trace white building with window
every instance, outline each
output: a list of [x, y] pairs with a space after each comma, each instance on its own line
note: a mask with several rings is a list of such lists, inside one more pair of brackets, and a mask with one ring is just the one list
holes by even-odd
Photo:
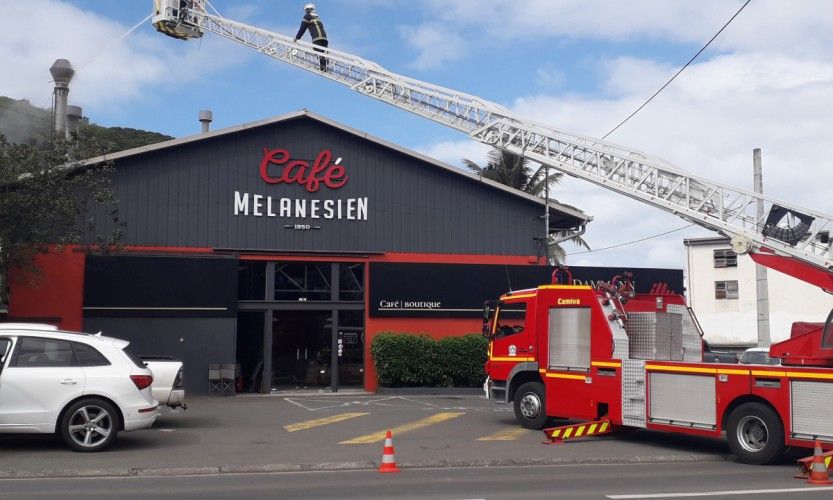
[[[712, 345], [757, 345], [757, 304], [755, 264], [748, 255], [737, 256], [731, 249], [729, 238], [712, 237], [685, 239], [686, 259], [686, 290], [688, 303], [693, 309], [704, 331], [706, 340]], [[798, 321], [823, 322], [833, 307], [833, 295], [828, 294], [816, 287], [776, 271], [767, 269], [769, 303], [770, 332], [772, 343], [789, 338], [792, 323]]]

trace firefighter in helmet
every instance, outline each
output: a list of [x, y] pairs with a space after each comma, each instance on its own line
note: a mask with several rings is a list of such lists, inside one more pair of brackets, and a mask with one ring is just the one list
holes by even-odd
[[[315, 5], [312, 3], [307, 3], [304, 7], [305, 13], [301, 22], [300, 27], [295, 37], [295, 41], [299, 40], [308, 29], [312, 40], [312, 44], [322, 47], [328, 47], [328, 39], [322, 22], [319, 16], [315, 10]], [[326, 57], [320, 55], [319, 60], [321, 71], [326, 71], [327, 61]], [[316, 48], [315, 51], [323, 53], [325, 50]]]

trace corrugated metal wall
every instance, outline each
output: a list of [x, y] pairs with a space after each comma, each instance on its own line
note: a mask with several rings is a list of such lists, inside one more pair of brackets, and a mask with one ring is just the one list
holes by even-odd
[[[536, 255], [535, 237], [543, 236], [542, 206], [479, 183], [307, 117], [302, 117], [117, 160], [116, 184], [122, 219], [127, 222], [125, 244], [273, 250], [280, 251], [465, 253], [503, 255]], [[234, 191], [267, 196], [306, 199], [368, 198], [368, 221], [234, 216]], [[311, 162], [322, 149], [331, 149], [334, 160], [340, 156], [349, 181], [337, 191], [323, 186], [312, 194], [299, 184], [267, 184], [260, 178], [259, 167], [265, 147], [289, 149], [293, 159], [305, 159]], [[318, 225], [320, 229], [301, 231], [283, 227], [300, 223]], [[104, 221], [108, 217], [101, 211], [97, 218]], [[272, 167], [277, 173], [282, 167]]]
[[184, 382], [187, 394], [204, 394], [208, 392], [208, 363], [235, 363], [235, 344], [236, 318], [179, 318], [145, 317], [139, 318], [117, 317], [84, 317], [84, 331], [95, 333], [100, 331], [104, 334], [130, 341], [133, 352], [140, 355], [163, 355], [175, 357], [183, 361], [185, 367]]

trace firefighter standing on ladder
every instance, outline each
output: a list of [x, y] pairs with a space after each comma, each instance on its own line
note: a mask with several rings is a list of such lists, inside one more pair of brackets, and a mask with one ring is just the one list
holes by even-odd
[[[308, 28], [313, 44], [322, 47], [328, 47], [328, 42], [323, 23], [318, 15], [315, 11], [315, 4], [309, 3], [304, 6], [305, 13], [298, 31], [295, 37], [295, 41], [299, 40], [303, 35]], [[319, 59], [321, 71], [326, 71], [327, 61], [326, 57], [320, 55]], [[324, 50], [316, 48], [315, 52], [324, 52]]]

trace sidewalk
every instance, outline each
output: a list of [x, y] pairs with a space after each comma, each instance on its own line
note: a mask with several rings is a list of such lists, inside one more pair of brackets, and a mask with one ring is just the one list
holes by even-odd
[[[165, 411], [151, 430], [120, 434], [114, 447], [103, 453], [76, 453], [68, 450], [59, 439], [47, 436], [0, 436], [0, 478], [31, 477], [173, 475], [335, 469], [369, 469], [377, 467], [382, 454], [382, 441], [365, 444], [338, 444], [354, 438], [394, 428], [395, 455], [400, 468], [419, 467], [605, 463], [723, 461], [729, 457], [725, 442], [685, 436], [671, 436], [641, 430], [558, 445], [543, 445], [541, 432], [520, 429], [514, 422], [511, 406], [493, 404], [481, 397], [460, 395], [430, 396], [309, 393], [296, 396], [289, 395], [191, 398], [189, 410]], [[301, 423], [313, 426], [289, 433], [284, 426]], [[434, 423], [413, 424], [429, 420], [439, 414], [445, 415]], [[344, 418], [324, 425], [308, 422]]]

